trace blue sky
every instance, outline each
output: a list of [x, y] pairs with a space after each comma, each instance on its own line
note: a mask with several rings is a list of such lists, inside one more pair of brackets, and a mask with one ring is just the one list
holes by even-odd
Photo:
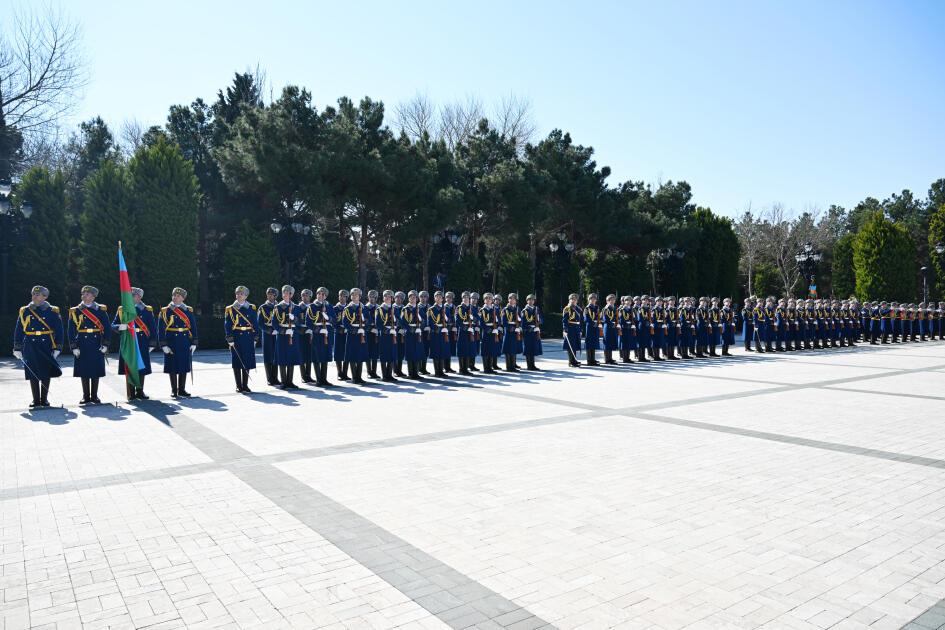
[[308, 87], [319, 109], [343, 95], [380, 99], [390, 108], [420, 91], [439, 103], [476, 95], [488, 104], [510, 94], [530, 98], [541, 136], [558, 127], [570, 132], [576, 142], [595, 147], [598, 163], [612, 166], [611, 185], [623, 180], [686, 180], [692, 185], [696, 202], [728, 216], [780, 202], [796, 210], [836, 203], [849, 207], [866, 196], [884, 198], [907, 187], [923, 198], [931, 182], [945, 175], [945, 1], [876, 2], [553, 2], [374, 2], [118, 2], [75, 0], [62, 5], [82, 25], [92, 78], [73, 122], [100, 115], [116, 129], [124, 119], [163, 124], [169, 106], [202, 97], [209, 101], [237, 72], [260, 65], [277, 93], [288, 82]]

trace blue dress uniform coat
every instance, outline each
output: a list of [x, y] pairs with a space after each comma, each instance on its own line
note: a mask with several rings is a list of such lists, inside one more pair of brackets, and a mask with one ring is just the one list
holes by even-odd
[[309, 326], [307, 315], [311, 303], [307, 303], [301, 301], [297, 304], [299, 311], [299, 317], [301, 318], [300, 331], [295, 341], [299, 344], [300, 360], [301, 364], [308, 364], [313, 362], [313, 352], [314, 332]]
[[364, 317], [363, 305], [359, 303], [349, 302], [341, 313], [341, 317], [345, 332], [345, 340], [344, 361], [351, 363], [363, 363], [369, 359], [369, 351], [367, 338], [369, 331], [366, 327], [367, 322]]
[[662, 349], [665, 344], [665, 334], [666, 330], [665, 317], [665, 312], [663, 307], [657, 306], [652, 308], [652, 328], [653, 332], [651, 345], [655, 349]]
[[502, 350], [502, 355], [515, 355], [522, 354], [524, 349], [521, 311], [518, 306], [506, 305], [502, 310], [502, 318], [504, 323], [505, 337]]
[[637, 343], [638, 348], [647, 349], [651, 348], [651, 342], [653, 330], [650, 307], [639, 305], [636, 309]]
[[666, 306], [664, 309], [664, 320], [666, 328], [665, 338], [666, 346], [670, 348], [674, 348], [679, 345], [678, 330], [678, 311], [676, 306]]
[[500, 353], [500, 346], [498, 330], [501, 319], [500, 310], [493, 305], [486, 305], [479, 308], [481, 335], [481, 356], [486, 357], [498, 357]]
[[367, 303], [362, 305], [362, 309], [364, 320], [368, 325], [367, 330], [367, 340], [369, 359], [377, 360], [379, 356], [380, 330], [375, 326], [376, 316], [376, 312], [378, 308], [378, 304]]
[[327, 301], [316, 301], [309, 305], [305, 313], [305, 327], [312, 330], [312, 363], [326, 363], [332, 360], [333, 340], [331, 334], [333, 326], [333, 309]]
[[725, 307], [724, 305], [720, 311], [720, 323], [722, 343], [730, 346], [735, 344], [735, 314], [731, 307]]
[[[157, 346], [157, 326], [152, 307], [139, 302], [135, 307], [136, 313], [135, 330], [139, 353], [145, 368], [138, 368], [138, 375], [148, 375], [152, 373], [150, 349]], [[113, 331], [118, 332], [118, 327], [122, 322], [122, 307], [119, 306], [112, 324]], [[125, 360], [118, 360], [118, 374], [125, 374]]]
[[711, 333], [711, 326], [710, 315], [708, 307], [700, 306], [696, 308], [696, 343], [700, 346], [708, 346], [709, 340]]
[[480, 347], [482, 339], [482, 334], [480, 314], [480, 306], [476, 305], [471, 305], [470, 308], [471, 316], [475, 326], [475, 337], [471, 356], [474, 357], [478, 355], [480, 351]]
[[472, 358], [478, 355], [476, 345], [477, 336], [476, 329], [478, 325], [472, 306], [465, 303], [461, 303], [456, 307], [457, 339], [456, 346], [457, 356], [461, 358]]
[[343, 315], [345, 309], [348, 303], [342, 304], [340, 301], [333, 306], [334, 319], [333, 336], [333, 353], [335, 361], [347, 361], [346, 352], [347, 338]]
[[277, 332], [274, 317], [276, 302], [265, 301], [257, 310], [257, 327], [262, 339], [263, 362], [274, 366], [275, 360], [276, 336], [272, 333]]
[[601, 314], [601, 309], [599, 305], [593, 304], [588, 304], [584, 309], [583, 313], [585, 344], [586, 350], [598, 350], [601, 346], [600, 339], [602, 327]]
[[231, 350], [231, 368], [240, 369], [250, 370], [256, 368], [256, 358], [255, 345], [259, 335], [257, 324], [257, 306], [245, 301], [241, 306], [235, 302], [226, 307], [224, 314], [224, 328], [225, 338], [228, 343], [233, 343]]
[[679, 346], [687, 349], [691, 347], [694, 334], [694, 322], [689, 308], [681, 306], [678, 310], [678, 322]]
[[397, 361], [397, 347], [399, 335], [397, 334], [398, 324], [393, 305], [381, 304], [374, 309], [375, 317], [373, 328], [377, 328], [379, 337], [378, 348], [378, 360], [385, 363], [389, 363]]
[[423, 342], [423, 338], [425, 323], [420, 317], [417, 305], [406, 304], [401, 307], [399, 322], [402, 329], [404, 329], [404, 359], [408, 362], [424, 361], [425, 357]]
[[404, 304], [394, 304], [392, 308], [398, 332], [396, 340], [397, 350], [397, 356], [396, 361], [399, 363], [405, 359], [406, 337], [406, 330], [401, 322], [401, 315]]
[[430, 345], [432, 332], [427, 322], [428, 318], [428, 310], [430, 307], [430, 303], [418, 303], [416, 307], [418, 316], [424, 322], [422, 340], [424, 353], [423, 361], [430, 357]]
[[766, 342], [770, 342], [772, 343], [776, 341], [777, 331], [775, 324], [775, 308], [766, 306], [764, 310], [767, 324], [765, 329], [766, 335]]
[[604, 331], [603, 340], [604, 350], [609, 351], [619, 350], [619, 342], [623, 332], [619, 320], [619, 312], [617, 306], [608, 304], [603, 307], [602, 312], [602, 319], [604, 326]]
[[54, 350], [62, 350], [64, 331], [59, 308], [44, 301], [41, 305], [35, 307], [32, 303], [20, 308], [13, 336], [14, 350], [22, 351], [25, 379], [43, 380], [61, 376], [62, 372], [61, 368], [53, 355]]
[[[284, 301], [277, 304], [274, 310], [273, 319], [274, 328], [279, 332], [275, 338], [275, 364], [279, 366], [291, 366], [300, 365], [302, 356], [300, 339], [304, 334], [303, 312], [299, 306], [293, 303]], [[289, 330], [293, 331], [292, 335], [287, 334]]]
[[618, 323], [621, 328], [621, 333], [619, 339], [620, 350], [635, 350], [637, 347], [636, 325], [632, 306], [622, 305], [617, 309], [618, 317]]
[[183, 304], [179, 306], [169, 305], [161, 308], [158, 320], [158, 335], [159, 345], [168, 347], [170, 351], [164, 355], [164, 365], [163, 372], [169, 374], [186, 374], [192, 370], [192, 355], [190, 349], [190, 345], [197, 345], [198, 335], [195, 316], [191, 308]]
[[427, 325], [430, 329], [429, 354], [429, 358], [435, 360], [450, 359], [450, 348], [449, 339], [451, 323], [448, 321], [444, 305], [433, 304], [429, 306], [426, 311], [427, 319]]
[[578, 306], [572, 306], [569, 304], [563, 308], [562, 315], [562, 326], [564, 334], [563, 345], [563, 349], [567, 350], [571, 349], [575, 355], [580, 352], [581, 346], [581, 334], [584, 323], [583, 312]]
[[524, 355], [529, 356], [537, 356], [543, 354], [542, 343], [540, 331], [540, 327], [544, 321], [539, 308], [533, 305], [526, 305], [521, 311], [521, 317], [523, 332]]
[[456, 319], [456, 307], [454, 304], [444, 303], [443, 308], [445, 314], [446, 320], [449, 324], [450, 329], [449, 334], [450, 356], [457, 356], [458, 342], [458, 333], [459, 331]]
[[778, 306], [775, 310], [773, 323], [775, 332], [775, 339], [779, 345], [786, 341], [787, 326], [786, 307], [782, 307]]
[[756, 343], [760, 345], [765, 343], [767, 339], [768, 316], [765, 308], [757, 305], [753, 310], [753, 326]]
[[100, 378], [105, 376], [105, 355], [99, 350], [103, 346], [107, 346], [111, 336], [110, 320], [108, 315], [106, 306], [93, 302], [89, 307], [82, 303], [70, 309], [68, 327], [68, 337], [71, 349], [80, 349], [80, 356], [75, 358], [73, 376], [85, 378]]

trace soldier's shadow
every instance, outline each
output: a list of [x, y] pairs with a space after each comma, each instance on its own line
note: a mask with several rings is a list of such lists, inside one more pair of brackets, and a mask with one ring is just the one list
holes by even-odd
[[272, 403], [287, 406], [298, 406], [300, 405], [299, 401], [288, 396], [277, 395], [267, 392], [255, 391], [247, 394], [248, 397], [253, 400], [265, 403]]
[[344, 402], [349, 399], [344, 395], [349, 392], [337, 387], [330, 389], [321, 388], [311, 389], [304, 387], [294, 391], [294, 393], [302, 396], [316, 400]]
[[195, 397], [197, 398], [188, 398], [178, 399], [177, 404], [184, 408], [203, 409], [219, 412], [224, 412], [228, 409], [225, 403], [209, 398]]
[[87, 406], [82, 409], [82, 415], [92, 418], [102, 418], [113, 421], [122, 421], [130, 415], [130, 410], [114, 404], [100, 404]]
[[25, 418], [33, 422], [44, 422], [53, 426], [69, 424], [69, 420], [77, 418], [79, 416], [74, 412], [62, 407], [52, 407], [39, 410], [33, 410], [21, 413], [21, 417]]

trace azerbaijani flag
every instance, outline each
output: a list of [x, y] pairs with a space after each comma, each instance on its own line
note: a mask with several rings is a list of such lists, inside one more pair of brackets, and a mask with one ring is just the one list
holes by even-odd
[[136, 387], [141, 387], [138, 370], [144, 368], [145, 366], [138, 347], [135, 326], [136, 310], [131, 290], [130, 281], [119, 241], [118, 255], [122, 317], [121, 322], [129, 327], [121, 333], [120, 352], [121, 359], [124, 363], [127, 382]]

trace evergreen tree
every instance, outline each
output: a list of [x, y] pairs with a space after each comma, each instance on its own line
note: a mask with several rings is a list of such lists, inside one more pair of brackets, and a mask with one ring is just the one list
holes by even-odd
[[515, 292], [519, 294], [520, 305], [522, 304], [526, 295], [534, 292], [533, 281], [534, 277], [531, 266], [531, 262], [527, 254], [521, 250], [513, 250], [499, 257], [499, 284], [500, 290], [506, 293]]
[[191, 163], [183, 159], [177, 146], [169, 144], [161, 137], [154, 146], [140, 148], [128, 165], [132, 189], [132, 218], [138, 229], [137, 259], [141, 286], [155, 298], [155, 305], [170, 297], [171, 290], [178, 285], [191, 292], [187, 302], [198, 304], [196, 292], [197, 270], [197, 216], [199, 195], [197, 182]]
[[15, 205], [20, 208], [25, 201], [32, 205], [33, 212], [25, 228], [26, 234], [25, 241], [10, 257], [10, 305], [24, 304], [28, 301], [31, 287], [39, 283], [50, 289], [50, 303], [62, 306], [78, 302], [78, 296], [67, 296], [67, 279], [69, 263], [69, 237], [66, 227], [66, 209], [68, 204], [65, 179], [61, 172], [52, 175], [44, 167], [34, 167], [25, 174], [16, 191]]
[[447, 280], [447, 284], [449, 288], [458, 294], [465, 290], [479, 292], [481, 295], [483, 283], [481, 263], [470, 254], [461, 257], [451, 268]]
[[242, 224], [237, 232], [236, 237], [225, 249], [223, 257], [223, 278], [226, 286], [225, 295], [232, 295], [236, 286], [244, 285], [250, 289], [251, 301], [257, 304], [265, 301], [265, 290], [270, 286], [280, 285], [281, 270], [275, 249], [271, 241], [265, 234], [253, 229], [247, 218]]
[[856, 279], [856, 295], [861, 300], [887, 300], [910, 301], [915, 299], [916, 250], [913, 239], [906, 229], [884, 217], [881, 213], [876, 212], [869, 221], [865, 223], [855, 239], [853, 256]]
[[840, 299], [844, 299], [854, 294], [856, 287], [856, 277], [853, 258], [855, 235], [847, 232], [837, 243], [833, 251], [832, 274], [832, 284], [834, 296]]
[[731, 220], [717, 216], [708, 208], [699, 207], [693, 215], [693, 220], [700, 229], [700, 236], [698, 246], [695, 251], [697, 283], [698, 290], [704, 294], [721, 297], [731, 297], [736, 293], [738, 282], [738, 268], [740, 253], [740, 245]]
[[771, 263], [759, 263], [755, 269], [755, 274], [753, 290], [758, 297], [777, 296], [783, 292], [783, 284], [776, 268]]
[[943, 203], [931, 214], [929, 228], [929, 248], [932, 268], [934, 273], [932, 284], [935, 290], [931, 294], [937, 295], [939, 300], [945, 299], [945, 253], [937, 254], [935, 247], [941, 244], [945, 244], [945, 203]]
[[131, 192], [126, 170], [111, 159], [103, 160], [99, 168], [88, 177], [84, 184], [84, 210], [81, 216], [82, 235], [79, 242], [81, 261], [79, 281], [83, 284], [92, 284], [112, 297], [108, 298], [117, 304], [119, 297], [118, 283], [117, 248], [118, 241], [122, 241], [124, 257], [133, 281], [137, 283], [137, 235], [130, 212], [130, 202]]

